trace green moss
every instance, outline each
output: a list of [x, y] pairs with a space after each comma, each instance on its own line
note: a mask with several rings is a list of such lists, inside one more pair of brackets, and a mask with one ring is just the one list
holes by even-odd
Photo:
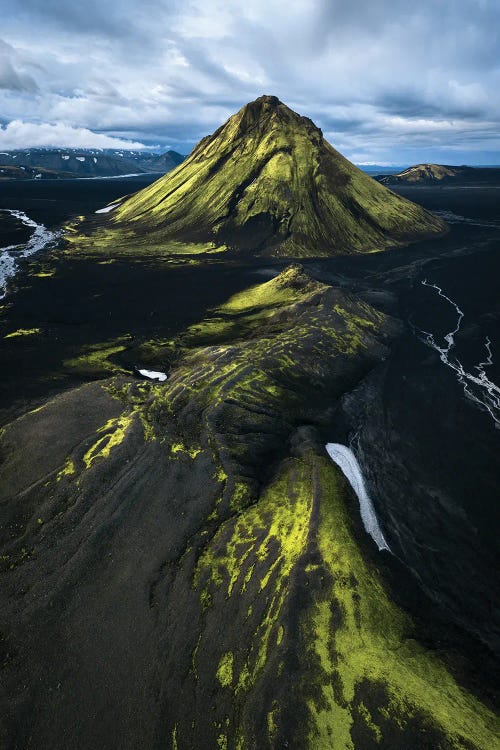
[[175, 443], [171, 445], [170, 451], [175, 457], [179, 454], [184, 454], [188, 456], [192, 459], [195, 459], [202, 451], [201, 447], [196, 447], [192, 446], [188, 447], [181, 443]]
[[[212, 543], [199, 559], [194, 583], [199, 587], [207, 578], [214, 591], [222, 586], [226, 589], [228, 597], [243, 595], [249, 585], [260, 591], [265, 603], [265, 613], [254, 634], [253, 642], [249, 645], [248, 656], [241, 668], [236, 681], [236, 692], [247, 691], [254, 685], [279, 635], [279, 618], [288, 589], [289, 577], [294, 564], [303, 551], [308, 531], [308, 519], [311, 508], [310, 497], [302, 493], [300, 478], [293, 471], [291, 475], [283, 475], [267, 490], [257, 505], [249, 507], [226, 525], [221, 526]], [[255, 561], [245, 574], [248, 559]], [[228, 541], [222, 541], [227, 538], [229, 528], [231, 533]]]
[[213, 476], [214, 479], [221, 483], [225, 483], [227, 481], [228, 477], [227, 473], [226, 473], [222, 467], [218, 467], [216, 471]]
[[212, 606], [212, 596], [207, 589], [203, 589], [200, 594], [200, 602], [202, 611], [206, 611], [208, 609]]
[[105, 425], [98, 429], [98, 433], [104, 433], [83, 456], [83, 462], [88, 470], [94, 461], [99, 458], [108, 458], [111, 451], [122, 443], [133, 420], [133, 414], [125, 413], [119, 417], [108, 420]]
[[127, 336], [108, 342], [103, 342], [85, 347], [80, 355], [74, 358], [65, 361], [64, 366], [68, 368], [77, 370], [83, 373], [90, 374], [127, 372], [111, 360], [113, 356], [126, 350], [127, 344], [132, 338]]
[[253, 310], [265, 308], [270, 310], [283, 305], [289, 305], [304, 299], [305, 293], [318, 290], [322, 286], [306, 278], [300, 266], [291, 266], [271, 281], [255, 285], [231, 297], [229, 301], [219, 308], [219, 312], [229, 314], [239, 314]]
[[370, 712], [362, 701], [357, 708], [358, 712], [362, 717], [364, 721], [365, 725], [370, 731], [375, 741], [379, 744], [381, 743], [383, 738], [382, 733], [380, 727], [376, 724], [374, 722]]
[[40, 333], [42, 329], [38, 328], [25, 329], [21, 328], [8, 334], [3, 338], [7, 339], [17, 337], [32, 336]]
[[92, 227], [89, 235], [85, 231], [85, 226], [80, 225], [79, 231], [65, 232], [64, 237], [66, 245], [64, 253], [72, 256], [99, 257], [110, 255], [116, 256], [99, 262], [105, 264], [114, 262], [120, 257], [126, 257], [134, 260], [144, 258], [163, 260], [170, 260], [176, 263], [183, 263], [195, 260], [198, 257], [207, 255], [217, 257], [227, 251], [227, 247], [222, 243], [216, 246], [212, 241], [206, 242], [185, 242], [165, 237], [165, 231], [149, 232], [147, 238], [134, 231], [134, 226], [130, 225], [119, 229], [107, 226]]
[[130, 409], [130, 411], [140, 419], [143, 429], [143, 434], [145, 442], [150, 442], [157, 439], [156, 431], [154, 421], [149, 413], [149, 408], [154, 399], [156, 393], [162, 391], [153, 384], [147, 381], [142, 381], [117, 385], [116, 380], [111, 380], [103, 383], [102, 388], [114, 398]]
[[233, 667], [234, 657], [232, 652], [223, 653], [218, 666], [216, 675], [219, 682], [223, 687], [231, 687], [233, 682]]
[[72, 458], [68, 458], [65, 463], [62, 469], [58, 473], [56, 477], [57, 481], [61, 481], [64, 477], [73, 475], [76, 470], [74, 461]]
[[267, 722], [268, 736], [271, 743], [274, 743], [277, 734], [278, 726], [278, 722], [280, 710], [279, 709], [279, 705], [276, 701], [273, 702], [271, 710], [267, 713]]

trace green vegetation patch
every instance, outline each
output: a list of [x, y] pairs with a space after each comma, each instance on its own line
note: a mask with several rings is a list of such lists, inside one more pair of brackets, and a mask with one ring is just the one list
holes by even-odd
[[3, 338], [7, 339], [12, 338], [30, 336], [40, 334], [42, 329], [38, 328], [25, 329], [21, 328], [8, 334]]
[[77, 370], [83, 374], [104, 374], [124, 372], [127, 371], [112, 361], [112, 357], [126, 350], [128, 343], [132, 340], [132, 336], [125, 336], [112, 341], [104, 342], [84, 347], [78, 356], [64, 362], [64, 366], [71, 369]]
[[125, 413], [119, 417], [108, 420], [98, 431], [99, 434], [103, 433], [102, 435], [83, 456], [83, 462], [88, 470], [94, 461], [99, 458], [108, 458], [112, 450], [121, 444], [125, 438], [127, 431], [133, 420], [133, 414]]

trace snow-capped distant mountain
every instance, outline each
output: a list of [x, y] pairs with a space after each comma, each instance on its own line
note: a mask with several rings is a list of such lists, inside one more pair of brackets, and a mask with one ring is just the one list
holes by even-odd
[[22, 178], [29, 179], [117, 176], [130, 174], [151, 173], [166, 173], [180, 164], [185, 157], [172, 150], [162, 154], [135, 151], [113, 150], [83, 149], [38, 149], [30, 149], [0, 152], [0, 179]]

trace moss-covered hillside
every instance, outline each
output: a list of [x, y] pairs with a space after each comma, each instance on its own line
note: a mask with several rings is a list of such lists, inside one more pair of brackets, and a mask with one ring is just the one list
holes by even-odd
[[74, 248], [87, 251], [162, 251], [168, 254], [204, 253], [233, 250], [243, 253], [295, 258], [333, 255], [341, 253], [371, 252], [446, 231], [442, 220], [385, 188], [357, 168], [332, 147], [312, 121], [295, 113], [275, 97], [263, 96], [244, 107], [212, 135], [202, 139], [188, 158], [176, 169], [147, 188], [126, 199], [103, 220], [99, 228], [92, 227], [89, 240], [79, 235], [71, 241]]
[[[392, 601], [379, 568], [380, 557], [361, 527], [356, 501], [343, 475], [325, 454], [323, 432], [332, 426], [332, 406], [387, 355], [389, 342], [398, 329], [394, 321], [359, 299], [311, 279], [294, 265], [275, 278], [236, 295], [171, 342], [157, 342], [157, 367], [170, 360], [169, 379], [158, 385], [122, 373], [69, 391], [4, 427], [0, 440], [3, 463], [0, 490], [3, 511], [1, 627], [3, 656], [0, 736], [7, 747], [203, 750], [261, 750], [287, 747], [296, 750], [490, 749], [496, 746], [494, 716], [457, 682], [436, 653], [421, 643], [411, 619]], [[104, 344], [92, 366], [107, 368]]]

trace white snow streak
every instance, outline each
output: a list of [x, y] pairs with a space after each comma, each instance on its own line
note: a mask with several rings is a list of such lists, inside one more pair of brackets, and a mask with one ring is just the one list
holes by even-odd
[[94, 212], [97, 214], [106, 213], [107, 213], [111, 211], [116, 208], [119, 204], [117, 203], [105, 207]]
[[365, 529], [375, 542], [380, 550], [390, 550], [379, 525], [373, 504], [367, 492], [360, 465], [353, 451], [346, 446], [336, 443], [328, 443], [325, 447], [330, 457], [340, 468], [346, 477], [357, 496], [359, 501], [361, 518]]

